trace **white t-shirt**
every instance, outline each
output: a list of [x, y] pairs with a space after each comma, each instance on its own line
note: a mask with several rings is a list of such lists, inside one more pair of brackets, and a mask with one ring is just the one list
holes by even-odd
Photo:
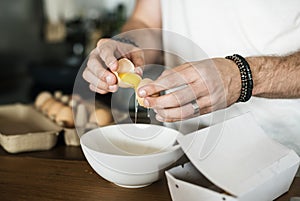
[[[219, 0], [162, 0], [163, 30], [165, 31], [163, 35], [164, 49], [173, 54], [166, 54], [165, 58], [166, 66], [174, 67], [188, 61], [194, 61], [216, 57], [223, 57], [237, 53], [243, 56], [276, 55], [285, 55], [300, 50], [300, 0], [229, 0], [225, 1]], [[268, 99], [253, 97], [246, 103], [241, 103], [235, 104], [226, 110], [226, 118], [228, 118], [250, 111], [258, 122], [268, 135], [293, 149], [300, 155], [300, 99], [292, 99], [288, 100], [278, 99]], [[199, 128], [191, 125], [194, 123], [201, 121], [205, 124], [211, 124], [212, 116], [218, 112], [189, 120], [184, 122], [184, 124], [178, 123], [174, 125], [183, 132], [190, 132]]]

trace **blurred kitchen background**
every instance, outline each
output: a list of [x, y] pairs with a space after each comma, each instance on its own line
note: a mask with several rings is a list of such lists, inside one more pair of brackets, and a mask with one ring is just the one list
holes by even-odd
[[[27, 103], [31, 103], [39, 92], [45, 90], [51, 91], [60, 90], [64, 93], [72, 93], [74, 80], [81, 65], [89, 53], [95, 46], [99, 38], [112, 36], [118, 33], [123, 24], [132, 11], [134, 4], [134, 0], [24, 0], [0, 0], [0, 66], [1, 70], [0, 77], [0, 104], [5, 104], [18, 102]], [[108, 98], [109, 94], [101, 98]]]

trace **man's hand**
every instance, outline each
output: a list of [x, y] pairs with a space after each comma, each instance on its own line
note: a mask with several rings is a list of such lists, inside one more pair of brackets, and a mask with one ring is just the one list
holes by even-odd
[[[206, 60], [190, 63], [186, 63], [171, 70], [167, 70], [154, 82], [139, 88], [138, 92], [140, 97], [144, 97], [144, 106], [152, 108], [157, 112], [156, 118], [160, 121], [172, 122], [190, 118], [201, 114], [205, 114], [216, 110], [225, 108], [236, 102], [239, 97], [241, 89], [241, 79], [239, 70], [235, 63], [229, 60], [221, 58], [217, 58], [210, 60]], [[193, 101], [196, 101], [200, 109], [199, 113], [194, 113]], [[154, 94], [165, 91], [168, 90], [172, 91], [158, 97], [150, 97]]]
[[98, 43], [96, 48], [90, 53], [88, 60], [87, 65], [83, 73], [83, 78], [91, 84], [89, 86], [91, 90], [101, 94], [104, 94], [110, 92], [114, 92], [118, 90], [117, 80], [116, 76], [111, 71], [117, 71], [118, 67], [117, 58], [125, 57], [131, 60], [137, 68], [135, 70], [138, 74], [142, 75], [142, 70], [141, 68], [144, 64], [144, 58], [143, 51], [133, 45], [125, 43], [110, 39], [101, 39]]

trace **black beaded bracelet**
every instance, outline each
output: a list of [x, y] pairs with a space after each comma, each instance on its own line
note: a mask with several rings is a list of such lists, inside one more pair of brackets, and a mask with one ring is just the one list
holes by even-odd
[[128, 38], [122, 37], [112, 37], [114, 38], [110, 38], [113, 40], [124, 43], [130, 44], [136, 47], [138, 47], [138, 46], [135, 42]]
[[252, 96], [253, 82], [251, 70], [249, 65], [245, 58], [237, 54], [235, 54], [231, 56], [227, 56], [224, 58], [231, 60], [235, 62], [239, 69], [241, 76], [241, 92], [238, 102], [244, 102], [248, 101], [251, 97]]

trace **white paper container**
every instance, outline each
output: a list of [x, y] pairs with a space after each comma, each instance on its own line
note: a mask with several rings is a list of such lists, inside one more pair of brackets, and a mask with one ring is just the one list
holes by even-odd
[[[270, 201], [275, 199], [287, 191], [291, 184], [299, 166], [299, 157], [295, 152], [274, 141], [265, 135], [263, 130], [258, 126], [251, 114], [247, 113], [246, 114], [236, 117], [219, 124], [194, 132], [183, 137], [177, 138], [179, 143], [191, 162], [168, 170], [166, 174], [171, 195], [173, 201], [192, 201], [196, 200], [215, 201]], [[207, 181], [203, 175], [208, 179]]]

